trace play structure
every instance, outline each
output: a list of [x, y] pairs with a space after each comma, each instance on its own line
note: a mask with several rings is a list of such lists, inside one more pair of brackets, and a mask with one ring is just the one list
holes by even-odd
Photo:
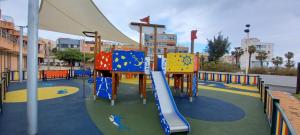
[[195, 54], [181, 53], [167, 53], [166, 75], [168, 79], [168, 83], [170, 83], [170, 79], [172, 75], [174, 79], [174, 90], [179, 90], [183, 95], [184, 89], [184, 82], [186, 78], [186, 92], [187, 94], [190, 98], [190, 102], [192, 102], [192, 98], [193, 96], [197, 96], [198, 82], [198, 76], [199, 66], [198, 61], [199, 56], [198, 52], [195, 56]]
[[143, 102], [145, 105], [146, 101], [146, 84], [145, 61], [145, 52], [141, 51], [133, 51], [115, 50], [113, 49], [112, 51], [108, 52], [99, 52], [96, 57], [95, 71], [96, 73], [95, 79], [96, 81], [95, 94], [99, 97], [111, 100], [111, 104], [114, 105], [114, 102], [116, 98], [119, 82], [120, 77], [124, 74], [130, 74], [135, 75], [139, 77], [139, 93], [143, 99]]
[[[95, 43], [94, 56], [95, 60], [94, 65], [94, 100], [97, 97], [110, 100], [112, 107], [115, 103], [118, 89], [119, 81], [123, 75], [133, 75], [139, 78], [139, 92], [140, 96], [143, 100], [143, 104], [146, 104], [146, 82], [147, 76], [150, 76], [152, 81], [152, 87], [157, 107], [158, 108], [160, 121], [165, 133], [168, 134], [180, 132], [190, 132], [190, 125], [179, 112], [173, 97], [172, 92], [169, 86], [170, 78], [174, 77], [174, 91], [181, 90], [181, 95], [184, 95], [184, 86], [186, 83], [186, 93], [185, 95], [189, 97], [190, 102], [192, 102], [192, 97], [197, 95], [199, 63], [198, 64], [199, 54], [189, 53], [179, 53], [176, 51], [172, 53], [168, 53], [165, 47], [163, 56], [157, 56], [156, 51], [157, 42], [156, 36], [159, 30], [165, 29], [165, 25], [160, 25], [145, 23], [131, 23], [131, 27], [137, 28], [140, 33], [140, 42], [138, 51], [133, 49], [119, 50], [114, 46], [109, 52], [101, 51], [101, 42], [100, 37], [97, 32], [84, 32], [86, 36], [93, 37], [95, 38]], [[148, 27], [148, 30], [153, 28], [154, 32], [154, 43], [153, 56], [152, 58], [147, 56], [147, 47], [142, 47], [141, 40], [142, 40], [141, 36], [142, 32], [148, 31], [143, 27]], [[168, 80], [167, 82], [166, 76]]]

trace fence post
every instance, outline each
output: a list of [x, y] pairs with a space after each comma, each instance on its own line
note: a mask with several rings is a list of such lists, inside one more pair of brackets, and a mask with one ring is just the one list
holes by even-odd
[[42, 70], [42, 80], [45, 81], [46, 80], [45, 76], [45, 72], [46, 71]]
[[251, 76], [247, 75], [247, 85], [250, 85], [250, 77]]
[[261, 80], [261, 78], [259, 76], [257, 86], [260, 93]]
[[229, 83], [229, 78], [230, 80], [229, 75], [230, 74], [226, 74], [227, 78], [226, 76], [226, 81], [228, 85]]
[[264, 87], [264, 81], [261, 81], [260, 86], [260, 96], [262, 99], [262, 94]]
[[264, 105], [264, 113], [266, 113], [266, 109], [267, 99], [267, 90], [270, 88], [267, 86], [265, 86], [264, 93], [263, 101]]
[[23, 71], [22, 74], [22, 79], [25, 80], [25, 71]]
[[10, 83], [11, 79], [10, 81], [11, 75], [11, 71], [9, 69], [7, 73], [8, 77], [8, 83]]
[[279, 105], [280, 101], [279, 99], [272, 99], [272, 114], [271, 129], [271, 135], [275, 134], [276, 128], [276, 122], [277, 112], [276, 103], [278, 103]]
[[0, 75], [0, 112], [2, 115], [3, 109], [2, 102], [3, 98], [2, 97], [3, 90], [2, 89], [2, 79], [1, 81], [2, 77]]
[[257, 76], [257, 83], [256, 84], [259, 89], [260, 77], [260, 76]]
[[299, 61], [297, 68], [297, 83], [296, 94], [300, 94], [300, 63]]

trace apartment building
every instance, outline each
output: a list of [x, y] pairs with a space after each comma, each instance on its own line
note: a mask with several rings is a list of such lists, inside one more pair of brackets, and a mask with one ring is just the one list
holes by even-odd
[[271, 63], [271, 59], [273, 58], [273, 49], [274, 45], [273, 43], [269, 43], [263, 42], [259, 39], [257, 38], [248, 38], [250, 39], [245, 38], [241, 40], [241, 46], [244, 51], [244, 53], [240, 58], [240, 60], [241, 68], [245, 70], [248, 65], [249, 59], [249, 55], [248, 50], [247, 52], [248, 47], [253, 45], [255, 46], [257, 51], [256, 53], [252, 54], [251, 59], [251, 67], [260, 67], [260, 61], [256, 59], [256, 57], [259, 51], [265, 51], [267, 54], [267, 59], [263, 61], [263, 66], [266, 67]]
[[64, 38], [58, 38], [57, 41], [56, 45], [57, 49], [58, 50], [62, 51], [69, 48], [70, 49], [77, 49], [79, 50], [82, 43], [82, 40], [78, 39]]
[[[19, 27], [15, 25], [12, 18], [8, 16], [6, 16], [0, 15], [0, 73], [4, 72], [4, 71], [8, 70], [12, 71], [13, 70], [18, 70], [19, 52], [19, 47], [20, 34]], [[39, 40], [38, 45], [38, 59], [39, 63], [43, 63], [45, 56], [45, 47], [47, 43], [47, 42], [43, 40]], [[27, 37], [28, 36], [24, 35], [23, 42], [23, 66], [24, 70], [26, 70], [27, 64]]]
[[[157, 37], [157, 46], [156, 51], [157, 55], [162, 55], [164, 54], [164, 50], [166, 47], [167, 53], [171, 52], [175, 52], [188, 53], [189, 49], [188, 47], [182, 46], [181, 45], [177, 45], [177, 35], [175, 34], [168, 34], [164, 33], [162, 34], [158, 34]], [[152, 34], [145, 34], [144, 37], [144, 46], [148, 47], [148, 50], [147, 55], [151, 57], [151, 59], [153, 59], [154, 45], [154, 35]]]

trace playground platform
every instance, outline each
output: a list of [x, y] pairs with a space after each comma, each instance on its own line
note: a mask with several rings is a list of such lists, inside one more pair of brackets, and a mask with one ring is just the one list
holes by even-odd
[[[164, 134], [161, 128], [152, 90], [150, 86], [150, 81], [147, 80], [147, 86], [146, 93], [148, 98], [147, 104], [143, 105], [138, 95], [138, 80], [134, 79], [121, 79], [119, 87], [119, 94], [114, 106], [111, 106], [108, 100], [101, 99], [93, 100], [92, 93], [92, 85], [87, 83], [84, 90], [81, 78], [75, 80], [50, 80], [43, 82], [39, 81], [39, 91], [54, 91], [49, 97], [39, 98], [39, 134], [44, 135], [69, 135], [86, 134], [90, 135], [113, 134], [127, 135], [138, 134], [152, 135], [155, 134]], [[199, 82], [199, 96], [194, 98], [194, 102], [190, 103], [187, 97], [179, 95], [181, 93], [173, 93], [174, 98], [178, 108], [181, 113], [191, 125], [191, 132], [188, 134], [195, 135], [201, 134], [208, 135], [236, 135], [240, 134], [247, 135], [265, 135], [270, 134], [270, 129], [263, 110], [263, 105], [254, 86], [228, 85], [217, 82]], [[14, 94], [9, 92], [17, 92], [26, 88], [26, 83], [10, 83], [7, 100], [4, 104], [4, 111], [0, 118], [0, 135], [21, 135], [26, 134], [27, 130], [26, 115], [26, 102], [8, 102], [9, 96]], [[79, 88], [75, 91], [68, 88]]]

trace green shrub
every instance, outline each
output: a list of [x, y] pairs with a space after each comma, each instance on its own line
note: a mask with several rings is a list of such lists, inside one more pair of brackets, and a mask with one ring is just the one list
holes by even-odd
[[227, 63], [219, 62], [206, 62], [201, 69], [201, 70], [206, 71], [210, 71], [225, 72], [235, 72], [239, 70], [236, 65], [231, 64]]
[[296, 76], [297, 74], [297, 70], [294, 68], [289, 68], [291, 69], [286, 68], [282, 68], [276, 69], [272, 68], [274, 69], [270, 69], [270, 74], [275, 75], [279, 75], [292, 76]]
[[263, 74], [276, 75], [291, 76], [296, 76], [297, 74], [297, 70], [294, 68], [289, 68], [291, 69], [285, 68], [266, 68], [254, 67], [256, 68], [251, 68], [251, 71], [250, 69], [249, 73], [254, 74]]
[[268, 69], [267, 68], [255, 67], [253, 69], [252, 67], [249, 71], [250, 74], [268, 74]]

